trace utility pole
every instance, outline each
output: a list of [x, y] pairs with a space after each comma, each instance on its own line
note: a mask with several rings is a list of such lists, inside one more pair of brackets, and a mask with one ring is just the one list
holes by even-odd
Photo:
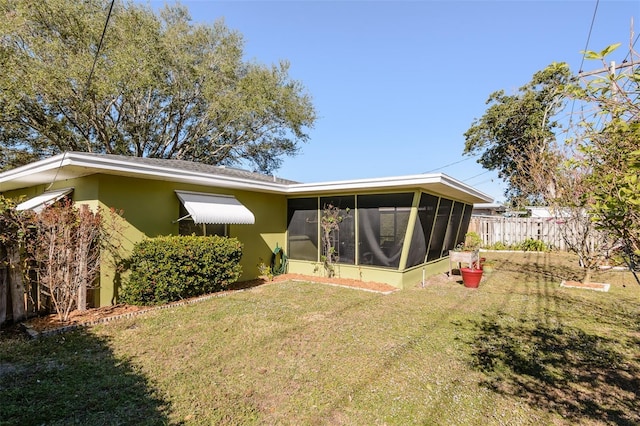
[[622, 64], [616, 65], [614, 60], [609, 67], [587, 72], [579, 72], [577, 77], [586, 77], [603, 73], [604, 72], [608, 72], [613, 75], [615, 75], [615, 70], [631, 67], [636, 65], [640, 65], [640, 61], [623, 62]]

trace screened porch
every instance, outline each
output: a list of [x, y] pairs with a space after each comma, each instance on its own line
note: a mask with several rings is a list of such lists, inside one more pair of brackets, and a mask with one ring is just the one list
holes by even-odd
[[292, 198], [288, 200], [287, 254], [290, 260], [297, 261], [319, 262], [325, 254], [322, 247], [320, 220], [326, 206], [332, 205], [340, 209], [341, 220], [337, 230], [333, 231], [331, 240], [335, 256], [335, 262], [339, 265], [399, 271], [403, 271], [446, 258], [450, 250], [463, 241], [471, 218], [472, 204], [462, 202], [420, 191], [410, 192], [374, 194], [362, 194]]

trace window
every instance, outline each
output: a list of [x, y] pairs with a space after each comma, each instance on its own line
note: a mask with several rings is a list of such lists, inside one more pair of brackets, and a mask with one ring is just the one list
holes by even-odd
[[426, 252], [431, 236], [433, 225], [435, 221], [439, 198], [430, 194], [422, 193], [418, 210], [417, 220], [415, 225], [411, 243], [411, 247], [407, 261], [407, 267], [415, 266], [424, 262], [426, 258]]
[[466, 234], [468, 230], [472, 214], [473, 206], [465, 203], [465, 207], [461, 222], [460, 229], [459, 227], [458, 237], [456, 241], [456, 245], [464, 242]]
[[431, 239], [427, 257], [427, 261], [436, 260], [442, 256], [442, 250], [451, 212], [452, 204], [453, 204], [452, 200], [441, 198], [437, 211], [436, 219]]
[[413, 199], [413, 193], [399, 194], [363, 195], [358, 197], [359, 264], [364, 264], [398, 268]]
[[462, 218], [464, 208], [464, 204], [459, 202], [454, 202], [447, 229], [442, 250], [442, 256], [448, 255], [448, 251], [453, 249], [455, 247]]
[[318, 198], [301, 198], [297, 199], [288, 199], [288, 256], [290, 259], [318, 261]]
[[355, 264], [355, 196], [335, 196], [333, 197], [322, 197], [320, 200], [320, 209], [322, 214], [325, 207], [332, 205], [340, 209], [339, 213], [343, 220], [339, 223], [338, 230], [333, 232], [332, 238], [333, 242], [334, 253], [337, 258], [336, 262], [346, 264]]
[[179, 221], [178, 231], [179, 235], [213, 236], [211, 235], [227, 236], [228, 228], [226, 224], [204, 224], [202, 223], [196, 224], [191, 217], [187, 217], [189, 214], [184, 205], [180, 204], [180, 215], [179, 217], [184, 219]]

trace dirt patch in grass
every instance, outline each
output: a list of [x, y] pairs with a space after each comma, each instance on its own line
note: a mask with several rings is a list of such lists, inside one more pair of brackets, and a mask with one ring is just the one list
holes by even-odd
[[389, 293], [398, 290], [398, 288], [383, 283], [362, 281], [354, 279], [350, 279], [334, 277], [330, 278], [326, 277], [309, 276], [300, 274], [283, 274], [274, 277], [274, 282], [291, 281], [299, 281], [320, 283], [336, 285], [347, 287], [351, 287], [364, 290], [368, 290], [383, 293]]

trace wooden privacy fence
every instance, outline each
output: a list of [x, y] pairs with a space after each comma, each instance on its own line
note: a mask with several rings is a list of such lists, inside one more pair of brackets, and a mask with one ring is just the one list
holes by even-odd
[[[567, 251], [567, 246], [562, 235], [561, 226], [570, 226], [566, 222], [558, 221], [554, 218], [547, 218], [487, 216], [473, 216], [470, 223], [469, 228], [469, 232], [476, 232], [482, 239], [484, 246], [490, 246], [498, 243], [502, 243], [506, 245], [514, 245], [522, 242], [528, 239], [538, 240], [543, 242], [553, 249]], [[595, 240], [591, 244], [593, 245], [597, 244]]]

